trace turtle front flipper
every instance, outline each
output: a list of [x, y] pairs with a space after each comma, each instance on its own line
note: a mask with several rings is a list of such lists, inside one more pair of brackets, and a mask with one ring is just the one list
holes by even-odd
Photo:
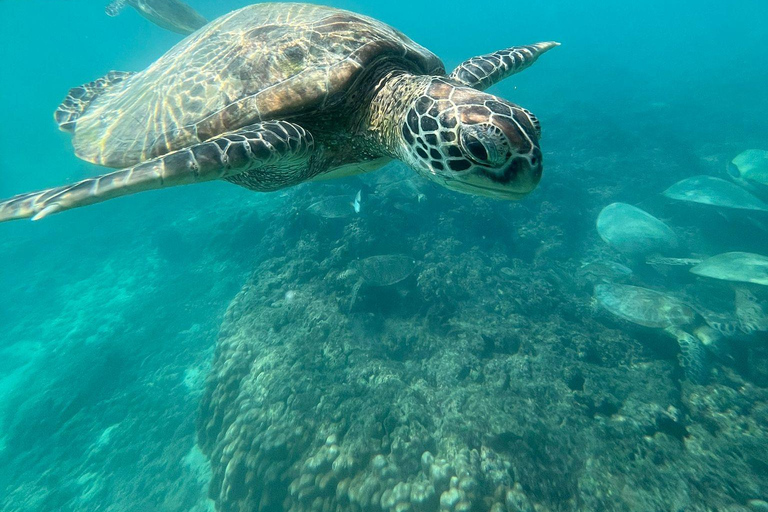
[[142, 16], [160, 27], [173, 32], [184, 35], [188, 35], [207, 24], [207, 20], [190, 6], [181, 0], [157, 0], [149, 1], [145, 0], [137, 4], [137, 10]]
[[449, 77], [475, 89], [484, 90], [502, 80], [531, 66], [542, 54], [560, 44], [556, 42], [542, 42], [531, 45], [512, 47], [489, 54], [471, 58], [455, 68]]
[[89, 83], [70, 89], [67, 96], [54, 113], [54, 117], [59, 127], [62, 131], [73, 132], [75, 127], [76, 122], [94, 99], [112, 86], [125, 80], [136, 73], [133, 72], [111, 71], [108, 74]]
[[0, 222], [31, 217], [34, 221], [61, 211], [97, 203], [117, 197], [143, 191], [220, 179], [224, 179], [257, 190], [267, 191], [295, 185], [310, 178], [310, 157], [315, 146], [311, 134], [298, 125], [283, 121], [274, 121], [255, 124], [164, 155], [131, 167], [69, 185], [16, 196], [0, 203]]
[[112, 17], [116, 16], [125, 8], [127, 4], [127, 0], [114, 0], [105, 7], [105, 12], [108, 16]]

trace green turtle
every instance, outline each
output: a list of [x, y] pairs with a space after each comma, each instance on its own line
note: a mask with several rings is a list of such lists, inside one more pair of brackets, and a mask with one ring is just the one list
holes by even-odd
[[639, 325], [654, 328], [683, 327], [693, 323], [697, 317], [694, 309], [684, 302], [671, 295], [654, 290], [631, 285], [606, 283], [597, 285], [595, 289], [595, 296], [600, 304], [607, 310], [617, 316]]
[[625, 320], [645, 327], [662, 329], [666, 333], [676, 339], [680, 348], [680, 363], [689, 379], [697, 383], [705, 383], [708, 372], [707, 356], [704, 342], [687, 331], [686, 327], [694, 325], [698, 317], [697, 313], [691, 306], [671, 295], [661, 292], [636, 286], [620, 284], [600, 284], [595, 287], [595, 297], [600, 305], [609, 312]]
[[728, 252], [711, 257], [691, 268], [690, 272], [700, 276], [729, 281], [751, 283], [763, 285], [768, 285], [768, 256], [744, 252]]
[[126, 6], [130, 5], [142, 16], [162, 28], [181, 34], [186, 35], [191, 33], [205, 25], [208, 21], [187, 4], [179, 0], [114, 0], [105, 9], [106, 14], [113, 17], [118, 15]]
[[668, 253], [678, 247], [678, 240], [673, 230], [657, 218], [638, 208], [628, 204], [616, 202], [607, 206], [599, 213], [596, 224], [599, 235], [607, 243], [622, 253], [633, 255], [646, 255], [656, 253]]
[[768, 188], [768, 150], [751, 149], [742, 152], [733, 159], [727, 166], [727, 172], [735, 181], [744, 187], [754, 192], [761, 193], [765, 193]]
[[728, 181], [710, 176], [700, 175], [684, 179], [676, 183], [663, 192], [663, 196], [676, 200], [729, 208], [763, 211], [768, 211], [768, 205], [742, 188]]
[[734, 288], [734, 300], [728, 310], [716, 312], [703, 305], [694, 297], [688, 302], [666, 293], [632, 285], [606, 283], [595, 286], [595, 299], [607, 311], [627, 321], [650, 328], [660, 329], [677, 340], [681, 351], [681, 365], [690, 379], [695, 382], [705, 382], [707, 373], [707, 362], [706, 349], [722, 360], [731, 359], [728, 349], [728, 340], [740, 338], [768, 330], [768, 308], [763, 304], [746, 288]]
[[391, 286], [404, 280], [412, 274], [416, 267], [416, 262], [412, 257], [401, 254], [393, 254], [389, 255], [377, 255], [354, 261], [342, 275], [342, 277], [356, 276], [358, 279], [353, 287], [349, 310], [354, 306], [360, 289], [364, 285], [375, 287]]
[[272, 191], [312, 180], [331, 178], [374, 170], [397, 158], [419, 173], [453, 190], [503, 199], [519, 199], [533, 190], [541, 179], [540, 123], [530, 111], [482, 90], [527, 67], [558, 43], [550, 42], [510, 48], [467, 60], [448, 74], [439, 58], [398, 31], [374, 19], [335, 8], [299, 3], [267, 3], [248, 6], [220, 17], [180, 42], [146, 69], [137, 73], [113, 72], [95, 81], [73, 89], [54, 115], [61, 129], [71, 132], [77, 157], [119, 170], [70, 185], [16, 196], [0, 203], [0, 221], [24, 218], [39, 219], [57, 212], [147, 190], [220, 179], [258, 191]]

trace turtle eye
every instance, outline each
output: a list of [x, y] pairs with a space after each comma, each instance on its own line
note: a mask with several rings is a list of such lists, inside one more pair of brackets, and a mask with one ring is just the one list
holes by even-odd
[[484, 162], [488, 160], [488, 153], [484, 145], [475, 137], [470, 135], [465, 138], [464, 145], [466, 149], [476, 160], [480, 162]]
[[508, 147], [502, 133], [496, 127], [481, 125], [471, 125], [463, 128], [460, 135], [462, 149], [468, 159], [477, 164], [485, 166], [497, 166], [502, 164], [507, 158]]

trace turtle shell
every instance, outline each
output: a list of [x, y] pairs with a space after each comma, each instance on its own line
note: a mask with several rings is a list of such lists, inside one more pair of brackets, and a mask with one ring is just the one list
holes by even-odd
[[90, 162], [113, 167], [126, 167], [229, 131], [263, 120], [295, 118], [329, 110], [340, 103], [349, 92], [371, 83], [363, 80], [367, 72], [384, 63], [391, 63], [397, 68], [424, 74], [444, 74], [444, 67], [439, 58], [398, 31], [372, 18], [333, 8], [299, 3], [268, 3], [249, 6], [220, 17], [182, 41], [146, 69], [111, 87], [91, 102], [76, 124], [73, 142], [77, 156]]
[[595, 287], [595, 296], [600, 304], [611, 313], [623, 319], [643, 326], [656, 328], [681, 327], [692, 323], [695, 319], [695, 312], [691, 307], [671, 295], [653, 290], [630, 285], [614, 284], [600, 284]]

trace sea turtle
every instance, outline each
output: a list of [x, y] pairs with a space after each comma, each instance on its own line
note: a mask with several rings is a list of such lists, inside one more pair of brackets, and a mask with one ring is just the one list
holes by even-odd
[[364, 285], [375, 287], [391, 286], [404, 280], [412, 274], [416, 267], [416, 262], [412, 257], [401, 254], [391, 254], [389, 255], [377, 255], [354, 261], [343, 275], [345, 277], [354, 276], [358, 278], [353, 288], [349, 308], [350, 312], [356, 301], [360, 288]]
[[768, 211], [768, 205], [742, 188], [728, 181], [710, 176], [700, 175], [684, 179], [676, 183], [663, 192], [663, 196], [676, 200], [729, 208], [764, 211]]
[[768, 190], [768, 150], [751, 149], [742, 152], [733, 159], [727, 166], [727, 172], [737, 183], [753, 192], [760, 194], [765, 194]]
[[729, 252], [710, 257], [689, 270], [696, 275], [729, 281], [761, 284], [768, 285], [768, 257], [758, 254], [743, 252]]
[[607, 311], [627, 321], [647, 327], [659, 329], [677, 340], [681, 351], [681, 365], [690, 379], [695, 382], [705, 382], [707, 373], [707, 360], [705, 348], [722, 360], [729, 360], [728, 341], [768, 330], [768, 309], [747, 288], [734, 288], [734, 301], [724, 310], [714, 311], [700, 302], [699, 297], [691, 297], [687, 300], [682, 300], [670, 294], [642, 287], [623, 284], [606, 283], [595, 286], [595, 299]]
[[661, 292], [636, 286], [620, 284], [600, 284], [595, 287], [595, 297], [601, 306], [611, 313], [627, 321], [647, 327], [660, 329], [677, 340], [680, 350], [680, 362], [689, 380], [698, 383], [705, 383], [707, 376], [707, 356], [703, 341], [687, 331], [686, 327], [693, 325], [698, 317], [696, 312], [691, 306], [671, 295]]
[[186, 35], [191, 33], [205, 25], [208, 21], [187, 4], [179, 0], [115, 0], [105, 7], [106, 14], [113, 17], [118, 15], [128, 4], [142, 16], [162, 28], [181, 34]]
[[598, 215], [596, 226], [600, 237], [607, 243], [621, 252], [632, 255], [646, 255], [656, 253], [668, 253], [678, 247], [677, 237], [670, 227], [658, 219], [644, 211], [629, 204], [616, 202], [606, 206]]
[[527, 110], [482, 90], [527, 67], [558, 43], [548, 42], [511, 48], [469, 59], [448, 74], [439, 58], [398, 31], [372, 18], [335, 8], [299, 3], [267, 3], [248, 6], [220, 17], [185, 39], [146, 69], [138, 73], [113, 72], [93, 82], [73, 89], [54, 115], [61, 129], [72, 132], [75, 152], [82, 160], [123, 169], [62, 187], [19, 195], [0, 203], [0, 221], [31, 217], [35, 220], [57, 212], [145, 190], [222, 179], [258, 191], [272, 191], [312, 180], [343, 176], [377, 169], [392, 159], [400, 159], [416, 171], [456, 191], [517, 200], [533, 190], [541, 178], [540, 122]]

